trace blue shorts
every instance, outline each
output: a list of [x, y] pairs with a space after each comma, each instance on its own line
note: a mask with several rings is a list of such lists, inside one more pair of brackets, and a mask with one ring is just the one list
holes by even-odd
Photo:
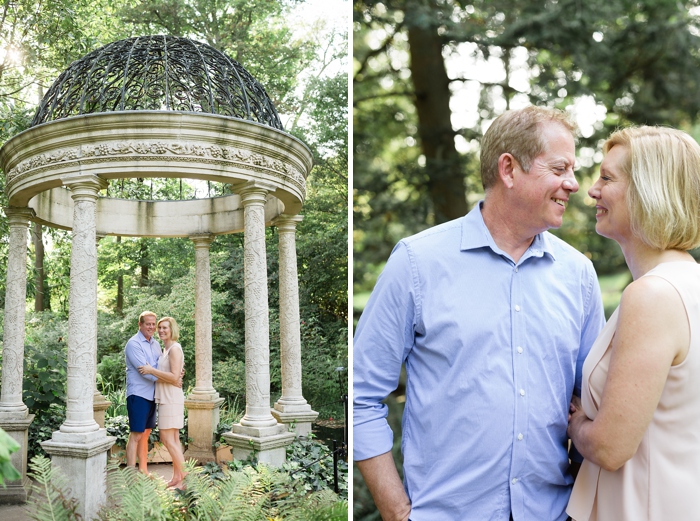
[[130, 429], [131, 432], [143, 432], [147, 429], [153, 429], [156, 424], [156, 406], [155, 401], [151, 401], [136, 395], [131, 395], [126, 398], [126, 403]]

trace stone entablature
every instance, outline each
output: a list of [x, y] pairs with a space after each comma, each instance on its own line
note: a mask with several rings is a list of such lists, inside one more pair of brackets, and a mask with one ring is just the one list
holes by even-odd
[[[177, 201], [140, 201], [101, 197], [97, 202], [97, 235], [117, 235], [127, 237], [179, 237], [184, 238], [205, 233], [217, 235], [242, 232], [244, 228], [243, 209], [240, 196], [236, 194], [228, 196]], [[28, 206], [35, 212], [34, 221], [51, 227], [70, 230], [73, 222], [73, 202], [69, 190], [61, 187], [48, 190], [32, 198]], [[265, 206], [265, 221], [268, 225], [284, 211], [284, 205], [275, 197], [268, 194]]]
[[104, 180], [123, 178], [154, 177], [188, 178], [240, 185], [253, 181], [262, 181], [274, 188], [271, 194], [283, 203], [285, 214], [299, 213], [306, 194], [305, 177], [312, 167], [312, 157], [307, 147], [290, 135], [267, 126], [215, 115], [152, 111], [128, 111], [85, 115], [52, 122], [34, 127], [14, 137], [7, 145], [2, 156], [2, 167], [7, 177], [6, 191], [12, 206], [26, 206], [33, 197], [42, 192], [65, 185], [65, 177], [78, 173], [99, 175]]

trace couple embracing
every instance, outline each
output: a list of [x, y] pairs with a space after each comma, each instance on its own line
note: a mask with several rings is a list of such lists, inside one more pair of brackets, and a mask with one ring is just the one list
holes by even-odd
[[[546, 230], [559, 227], [571, 196], [580, 188], [574, 175], [575, 153], [574, 126], [563, 112], [533, 106], [499, 115], [482, 137], [481, 174], [486, 196], [468, 215], [402, 240], [393, 251], [358, 324], [354, 344], [354, 457], [384, 520], [525, 521], [641, 521], [700, 520], [696, 497], [700, 488], [700, 266], [687, 251], [700, 246], [700, 147], [688, 134], [674, 129], [648, 126], [617, 130], [605, 143], [599, 179], [587, 191], [596, 208], [596, 232], [619, 243], [633, 278], [605, 327], [601, 294], [591, 261]], [[391, 455], [393, 440], [383, 399], [396, 388], [403, 363], [407, 376], [403, 429], [404, 481], [400, 480]]]
[[[147, 459], [149, 434], [156, 424], [156, 404], [158, 404], [158, 422], [160, 439], [170, 454], [173, 464], [173, 477], [167, 486], [181, 489], [185, 475], [183, 470], [184, 458], [179, 438], [179, 431], [184, 425], [184, 394], [182, 390], [182, 376], [184, 372], [184, 357], [181, 345], [177, 341], [179, 337], [179, 328], [176, 321], [171, 317], [163, 317], [157, 322], [155, 313], [145, 310], [139, 317], [139, 330], [127, 343], [125, 349], [127, 384], [127, 409], [131, 431], [127, 445], [127, 466], [135, 466], [138, 456], [139, 468], [142, 472], [147, 473]], [[163, 343], [163, 348], [153, 336], [156, 328], [160, 339]]]

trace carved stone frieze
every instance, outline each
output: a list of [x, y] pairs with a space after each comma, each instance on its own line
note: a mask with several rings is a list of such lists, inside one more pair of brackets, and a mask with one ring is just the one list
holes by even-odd
[[160, 160], [164, 158], [175, 161], [195, 161], [215, 165], [242, 167], [260, 174], [271, 176], [292, 184], [305, 196], [306, 188], [305, 177], [299, 169], [285, 162], [257, 153], [235, 147], [172, 141], [107, 141], [96, 145], [87, 145], [56, 150], [50, 153], [36, 155], [20, 163], [7, 174], [8, 187], [32, 175], [43, 172], [63, 163], [78, 161], [84, 164], [113, 161], [114, 159], [136, 161]]

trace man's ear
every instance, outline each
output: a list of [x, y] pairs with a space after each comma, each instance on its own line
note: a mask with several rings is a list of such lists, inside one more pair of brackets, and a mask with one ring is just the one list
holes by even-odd
[[518, 164], [516, 159], [510, 153], [503, 153], [498, 160], [498, 170], [499, 178], [506, 188], [512, 188], [514, 185], [514, 177], [515, 175], [514, 170]]

